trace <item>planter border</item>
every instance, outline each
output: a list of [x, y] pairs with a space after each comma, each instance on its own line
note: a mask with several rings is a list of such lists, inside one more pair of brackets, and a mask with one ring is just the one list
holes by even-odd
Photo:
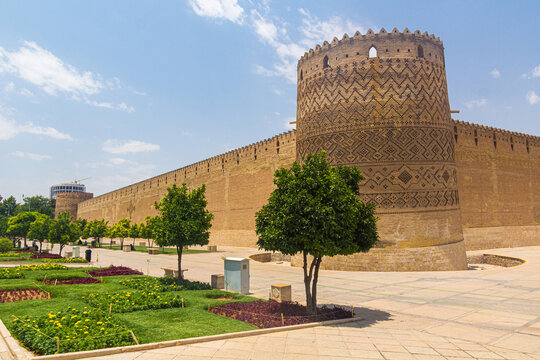
[[14, 359], [21, 360], [35, 359], [42, 360], [71, 360], [132, 352], [170, 347], [208, 342], [213, 341], [252, 336], [278, 332], [322, 326], [328, 326], [365, 320], [358, 316], [358, 317], [310, 323], [277, 327], [222, 334], [174, 340], [152, 343], [128, 346], [66, 353], [51, 355], [36, 356], [20, 345], [12, 335], [0, 319], [0, 334], [7, 345], [10, 352]]

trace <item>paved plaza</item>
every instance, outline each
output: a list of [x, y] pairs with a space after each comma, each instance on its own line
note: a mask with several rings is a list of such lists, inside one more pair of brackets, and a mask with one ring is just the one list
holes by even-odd
[[[540, 359], [540, 247], [471, 251], [468, 255], [487, 253], [517, 257], [527, 260], [525, 264], [513, 268], [489, 267], [485, 270], [474, 270], [454, 272], [426, 272], [386, 273], [321, 271], [319, 282], [319, 304], [354, 305], [356, 314], [361, 314], [363, 320], [332, 326], [325, 326], [188, 345], [106, 356], [98, 359], [125, 360], [196, 359], [477, 359]], [[288, 283], [293, 285], [293, 300], [304, 300], [302, 269], [276, 264], [265, 264], [251, 261], [251, 290], [254, 296], [267, 298], [271, 283]], [[176, 257], [169, 255], [148, 255], [143, 253], [93, 249], [93, 258], [99, 266], [113, 265], [126, 265], [152, 275], [162, 275], [161, 266], [176, 266]], [[210, 274], [223, 273], [223, 256], [245, 257], [258, 251], [245, 248], [219, 247], [220, 252], [183, 255], [183, 266], [188, 269], [186, 279], [210, 282]]]

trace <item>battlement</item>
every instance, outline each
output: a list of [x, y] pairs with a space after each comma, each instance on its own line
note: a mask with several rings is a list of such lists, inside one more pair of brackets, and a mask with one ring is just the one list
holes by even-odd
[[407, 27], [401, 33], [396, 27], [390, 32], [388, 32], [382, 27], [378, 33], [376, 33], [370, 28], [366, 34], [362, 34], [358, 30], [351, 38], [346, 32], [340, 41], [336, 36], [331, 42], [324, 41], [322, 45], [318, 45], [305, 53], [298, 62], [298, 67], [307, 60], [313, 57], [327, 52], [332, 49], [339, 47], [357, 44], [360, 42], [364, 42], [373, 43], [369, 46], [376, 46], [377, 43], [383, 41], [393, 41], [391, 42], [401, 41], [428, 42], [434, 45], [442, 48], [443, 44], [440, 38], [426, 32], [422, 33], [418, 30], [411, 32]]

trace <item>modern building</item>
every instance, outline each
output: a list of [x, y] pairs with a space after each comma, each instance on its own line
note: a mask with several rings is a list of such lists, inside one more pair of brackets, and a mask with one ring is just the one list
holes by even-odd
[[50, 188], [50, 199], [52, 200], [56, 200], [58, 192], [59, 193], [63, 193], [70, 192], [68, 193], [77, 192], [86, 192], [86, 186], [83, 184], [81, 184], [76, 181], [68, 183], [63, 183], [52, 185]]

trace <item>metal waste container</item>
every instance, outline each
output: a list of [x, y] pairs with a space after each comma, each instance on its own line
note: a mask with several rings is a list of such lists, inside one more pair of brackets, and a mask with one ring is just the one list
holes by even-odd
[[91, 249], [87, 249], [85, 252], [85, 257], [86, 261], [91, 262], [91, 257], [92, 251]]
[[233, 291], [238, 292], [242, 294], [249, 294], [249, 259], [245, 258], [235, 258], [227, 257], [224, 261], [224, 283], [226, 291]]

